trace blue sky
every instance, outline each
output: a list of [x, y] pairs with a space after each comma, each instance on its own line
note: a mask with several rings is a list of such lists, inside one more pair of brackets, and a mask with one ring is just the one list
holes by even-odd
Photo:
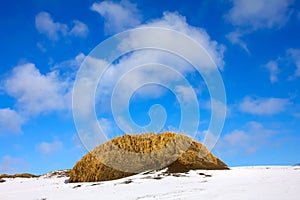
[[[71, 5], [69, 1], [20, 1], [14, 0], [1, 5], [0, 20], [0, 57], [1, 61], [0, 68], [0, 173], [30, 172], [40, 174], [51, 170], [71, 168], [87, 151], [80, 142], [72, 115], [72, 91], [77, 71], [88, 54], [101, 42], [119, 32], [138, 27], [151, 26], [158, 26], [180, 31], [199, 42], [207, 49], [220, 71], [225, 87], [227, 99], [227, 114], [223, 130], [213, 152], [230, 166], [247, 165], [292, 165], [300, 162], [300, 99], [299, 95], [300, 73], [300, 2], [296, 0], [249, 0], [157, 1], [148, 0], [124, 1], [84, 1], [74, 0]], [[189, 64], [164, 52], [151, 50], [132, 53], [120, 58], [107, 73], [103, 85], [99, 84], [96, 99], [97, 117], [108, 138], [124, 134], [117, 126], [111, 113], [109, 95], [111, 91], [111, 85], [135, 64], [152, 61], [176, 68], [183, 74], [193, 87], [200, 105], [200, 118], [197, 138], [200, 142], [208, 127], [211, 114], [208, 91], [200, 74], [191, 69]], [[177, 130], [180, 119], [180, 108], [175, 95], [166, 88], [160, 86], [148, 85], [137, 90], [131, 98], [129, 109], [133, 120], [142, 127], [149, 123], [148, 111], [152, 104], [164, 105], [167, 117], [163, 130]], [[131, 75], [129, 84], [138, 83], [138, 77]], [[166, 74], [163, 78], [170, 79], [170, 75]]]

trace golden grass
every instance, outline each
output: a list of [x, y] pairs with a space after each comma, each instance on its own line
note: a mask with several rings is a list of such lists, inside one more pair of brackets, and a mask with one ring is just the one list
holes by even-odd
[[97, 147], [86, 155], [79, 161], [76, 164], [71, 171], [69, 182], [86, 182], [111, 180], [125, 177], [142, 172], [150, 170], [158, 170], [167, 167], [169, 172], [186, 172], [192, 169], [228, 169], [225, 163], [224, 163], [212, 154], [201, 144], [193, 140], [187, 136], [170, 132], [164, 132], [166, 133], [156, 134], [152, 133], [137, 135], [126, 135], [115, 138]]
[[10, 175], [6, 174], [2, 174], [0, 175], [0, 179], [5, 178], [32, 178], [39, 177], [38, 175], [34, 175], [29, 173], [22, 173], [18, 174]]

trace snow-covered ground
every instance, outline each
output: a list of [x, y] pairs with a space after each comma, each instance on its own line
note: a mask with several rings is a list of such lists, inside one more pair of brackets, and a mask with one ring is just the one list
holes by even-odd
[[211, 171], [203, 170], [191, 171], [187, 174], [181, 174], [174, 176], [168, 175], [163, 175], [162, 171], [145, 174], [141, 174], [126, 178], [112, 181], [89, 183], [67, 183], [67, 177], [60, 178], [56, 177], [48, 178], [44, 176], [37, 178], [25, 178], [5, 179], [5, 183], [0, 183], [0, 200], [13, 199], [29, 200], [54, 199], [60, 199], [64, 200], [69, 199], [124, 199], [128, 200], [163, 199], [214, 199], [231, 200], [236, 199], [240, 200], [251, 199], [256, 200], [261, 199], [284, 200], [282, 199], [295, 200], [300, 199], [300, 167], [278, 166], [269, 166], [267, 167], [235, 167], [230, 170], [215, 170]]

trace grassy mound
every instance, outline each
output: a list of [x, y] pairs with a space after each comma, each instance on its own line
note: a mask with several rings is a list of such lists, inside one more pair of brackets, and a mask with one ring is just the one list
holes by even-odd
[[69, 182], [87, 182], [111, 180], [125, 177], [146, 171], [162, 169], [167, 167], [169, 173], [186, 172], [195, 169], [228, 169], [226, 164], [209, 152], [206, 147], [187, 136], [170, 132], [164, 132], [166, 133], [157, 134], [151, 133], [139, 135], [126, 135], [115, 138], [97, 147], [87, 154], [79, 161], [76, 164], [71, 171]]
[[22, 173], [18, 174], [10, 175], [6, 174], [2, 174], [0, 175], [0, 179], [5, 178], [35, 178], [40, 176], [36, 175], [35, 175], [27, 173]]

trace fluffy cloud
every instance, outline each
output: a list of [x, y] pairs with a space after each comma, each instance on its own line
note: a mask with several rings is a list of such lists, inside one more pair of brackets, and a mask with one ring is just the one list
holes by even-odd
[[269, 71], [270, 75], [270, 79], [271, 83], [274, 83], [278, 81], [278, 75], [280, 71], [278, 67], [278, 66], [277, 62], [273, 61], [269, 61], [264, 67]]
[[54, 22], [54, 21], [49, 13], [45, 12], [41, 12], [36, 15], [35, 20], [35, 26], [37, 30], [41, 33], [46, 35], [49, 39], [53, 40], [57, 40], [62, 36], [70, 35], [79, 36], [83, 37], [87, 35], [88, 31], [88, 26], [83, 23], [77, 20], [74, 20], [74, 24], [73, 28], [69, 31], [69, 27], [66, 24], [58, 22]]
[[243, 99], [243, 100], [239, 105], [240, 112], [241, 111], [247, 113], [261, 115], [271, 115], [279, 113], [285, 111], [288, 105], [292, 104], [291, 103], [288, 99], [280, 98], [252, 98], [248, 96]]
[[[180, 74], [183, 78], [187, 77], [196, 71], [189, 63], [182, 58], [172, 53], [156, 49], [144, 49], [142, 50], [134, 51], [121, 57], [116, 61], [112, 63], [102, 76], [97, 89], [96, 96], [97, 110], [107, 115], [108, 109], [112, 106], [122, 112], [127, 108], [127, 104], [131, 99], [132, 91], [138, 91], [139, 97], [145, 97], [156, 98], [164, 94], [160, 87], [142, 87], [146, 84], [160, 84], [173, 86], [173, 91], [184, 97], [183, 99], [189, 101], [192, 94], [185, 86], [180, 84]], [[189, 25], [184, 17], [178, 14], [166, 12], [162, 18], [156, 19], [138, 27], [160, 27], [164, 29], [171, 29], [182, 33], [196, 41], [209, 53], [210, 57], [217, 65], [222, 70], [224, 66], [223, 58], [224, 46], [212, 40], [205, 30], [200, 28]], [[108, 63], [104, 60], [95, 58], [95, 54], [94, 57], [87, 56], [85, 61], [86, 69], [80, 71], [84, 76], [89, 78], [76, 79], [78, 84], [75, 91], [75, 96], [79, 97], [73, 104], [76, 116], [86, 119], [94, 115], [93, 104], [94, 95], [81, 95], [84, 94], [94, 94], [95, 82], [97, 83], [99, 77], [97, 75], [99, 71], [101, 72]], [[189, 58], [197, 58], [197, 62], [201, 58], [207, 58], [206, 54], [195, 51], [189, 47], [185, 47], [186, 44], [170, 33], [167, 35], [162, 34], [159, 42], [163, 44], [166, 49], [171, 49], [175, 47], [182, 47], [182, 52], [184, 51], [184, 55], [188, 54]], [[157, 38], [153, 38], [153, 33], [146, 32], [142, 34], [131, 33], [125, 40], [122, 40], [118, 47], [120, 49], [133, 49], [146, 43], [153, 44], [152, 42], [157, 42]], [[211, 72], [211, 59], [208, 67], [206, 61], [201, 62], [200, 66], [206, 69], [202, 71]], [[123, 120], [121, 114], [115, 120], [121, 124], [131, 125], [127, 118]], [[88, 120], [81, 125], [84, 127]], [[127, 130], [130, 130], [130, 126]]]
[[193, 102], [194, 99], [197, 99], [196, 95], [194, 90], [190, 87], [179, 85], [175, 87], [175, 91], [182, 97], [183, 101], [183, 102], [188, 104], [192, 102]]
[[23, 118], [16, 112], [15, 111], [10, 109], [11, 108], [3, 108], [5, 109], [0, 109], [0, 131], [2, 134], [6, 132], [11, 133], [21, 133], [21, 127], [24, 122]]
[[[146, 83], [170, 85], [168, 86], [178, 86], [172, 90], [178, 93], [183, 100], [189, 102], [192, 96], [191, 91], [187, 89], [186, 85], [177, 84], [181, 81], [179, 74], [184, 79], [190, 73], [195, 72], [195, 69], [183, 59], [173, 54], [159, 50], [148, 49], [141, 51], [135, 51], [123, 57], [109, 67], [99, 82], [97, 90], [97, 97], [96, 102], [100, 112], [106, 113], [112, 105], [116, 109], [122, 112], [127, 108], [127, 102], [129, 101], [133, 91], [139, 90], [139, 97], [160, 97], [163, 93], [160, 87], [146, 87], [140, 88]], [[211, 57], [217, 64], [219, 68], [223, 68], [223, 55], [224, 47], [211, 39], [204, 29], [198, 28], [191, 26], [187, 23], [185, 18], [177, 14], [171, 13], [165, 13], [161, 19], [157, 19], [143, 25], [143, 27], [158, 27], [167, 28], [179, 31], [185, 34], [200, 43], [204, 49], [208, 51]], [[76, 116], [85, 117], [93, 116], [93, 101], [94, 95], [81, 95], [84, 94], [94, 94], [95, 82], [97, 83], [99, 77], [97, 75], [99, 71], [101, 72], [108, 63], [103, 60], [94, 58], [87, 56], [85, 64], [88, 67], [80, 72], [85, 76], [90, 78], [77, 79], [78, 83], [75, 91], [75, 95], [81, 98], [75, 98], [73, 104]], [[146, 33], [141, 37], [134, 37], [137, 35], [130, 35], [125, 44], [121, 43], [120, 46], [127, 45], [131, 48], [148, 40], [151, 44], [152, 35], [146, 35], [150, 33]], [[174, 47], [174, 41], [178, 42], [180, 47], [180, 41], [173, 39], [172, 34], [167, 38], [159, 40], [164, 42], [166, 47]], [[205, 56], [189, 49], [184, 48], [191, 57], [198, 57]], [[115, 119], [121, 123], [120, 117]], [[83, 86], [88, 84], [88, 88]], [[111, 94], [115, 94], [112, 98]], [[124, 124], [128, 124], [127, 120]]]
[[[131, 54], [120, 59], [117, 63], [112, 65], [105, 73], [100, 83], [104, 84], [103, 88], [98, 88], [101, 90], [101, 94], [105, 93], [105, 87], [109, 87], [113, 85], [125, 74], [129, 72], [136, 67], [141, 66], [146, 63], [160, 63], [158, 64], [169, 66], [184, 76], [189, 73], [194, 71], [193, 67], [181, 58], [173, 54], [158, 50], [145, 50], [141, 51], [136, 51]], [[189, 25], [184, 17], [173, 13], [164, 13], [164, 16], [160, 19], [154, 20], [142, 26], [143, 27], [157, 27], [168, 28], [182, 32], [189, 36], [201, 44], [205, 50], [209, 53], [211, 57], [221, 70], [224, 65], [223, 58], [224, 46], [219, 44], [211, 39], [204, 29], [194, 27]], [[151, 77], [158, 82], [162, 80], [172, 81], [176, 78], [175, 73], [158, 73], [159, 66], [151, 68], [146, 66], [141, 70], [136, 70], [132, 75], [126, 84], [126, 88], [135, 88], [141, 85], [142, 82], [149, 77]], [[147, 37], [147, 33], [143, 38], [139, 38], [132, 36], [133, 39], [126, 40], [126, 45], [137, 45], [141, 42], [146, 40], [152, 37]], [[174, 44], [173, 38], [167, 38], [162, 40], [166, 41], [166, 46]], [[148, 92], [152, 95], [161, 94], [157, 87], [156, 89]], [[198, 52], [188, 52], [194, 56], [199, 56]], [[103, 61], [99, 61], [98, 66], [103, 66]], [[153, 87], [149, 87], [148, 89], [153, 89]], [[145, 92], [144, 95], [148, 95]]]
[[242, 39], [243, 36], [252, 32], [259, 29], [263, 29], [280, 28], [286, 24], [292, 12], [291, 6], [294, 2], [294, 0], [255, 0], [251, 1], [247, 0], [231, 0], [233, 6], [225, 16], [228, 21], [238, 29], [228, 34], [227, 37], [231, 43], [240, 45], [243, 49], [249, 53], [246, 43]]
[[[173, 54], [158, 50], [145, 50], [141, 51], [133, 51], [130, 55], [122, 57], [119, 61], [109, 67], [100, 81], [97, 94], [102, 100], [99, 104], [104, 105], [100, 108], [104, 109], [110, 106], [109, 98], [114, 88], [113, 88], [122, 78], [122, 94], [120, 97], [119, 102], [127, 102], [120, 99], [126, 99], [126, 95], [135, 88], [141, 87], [146, 80], [152, 79], [153, 82], [158, 83], [171, 83], [178, 80], [178, 76], [175, 72], [179, 73], [184, 77], [188, 74], [194, 72], [195, 70], [191, 65], [181, 58]], [[210, 55], [221, 70], [224, 66], [223, 57], [224, 47], [211, 39], [204, 29], [191, 26], [187, 23], [185, 18], [177, 14], [171, 13], [164, 13], [164, 15], [161, 19], [157, 19], [141, 26], [144, 27], [158, 27], [167, 28], [179, 31], [199, 42]], [[133, 48], [137, 45], [151, 39], [151, 35], [143, 34], [143, 37], [139, 37], [135, 35], [126, 40], [126, 45]], [[139, 96], [145, 96], [158, 97], [163, 94], [163, 93], [159, 87], [148, 87], [143, 89], [139, 92]], [[168, 38], [161, 39], [165, 44], [166, 47], [174, 47], [174, 39], [170, 34]], [[187, 53], [193, 57], [206, 56], [198, 54], [200, 53], [186, 49]], [[146, 63], [158, 63], [161, 64], [154, 67], [146, 66], [142, 66]], [[99, 61], [94, 65], [101, 66], [106, 63], [102, 61]], [[170, 66], [170, 70], [166, 73], [166, 68], [160, 65]], [[183, 92], [183, 90], [178, 90], [179, 88], [176, 90]], [[133, 69], [137, 67], [140, 69]], [[130, 75], [123, 76], [123, 75], [128, 74]], [[181, 41], [175, 41], [179, 43]]]
[[[206, 30], [201, 28], [192, 26], [187, 23], [186, 18], [176, 13], [164, 12], [163, 17], [159, 19], [154, 20], [144, 25], [145, 27], [149, 26], [150, 27], [159, 27], [166, 28], [178, 31], [197, 41], [208, 53], [214, 62], [215, 62], [219, 69], [223, 69], [224, 65], [223, 54], [225, 50], [224, 45], [218, 44], [217, 41], [212, 40]], [[171, 47], [174, 42], [172, 37], [170, 38], [164, 38], [159, 42], [164, 42]], [[203, 56], [196, 52], [188, 52], [194, 56]], [[142, 40], [148, 37], [142, 38], [136, 38]], [[182, 41], [176, 41], [178, 45]], [[137, 42], [136, 40], [132, 42]]]
[[288, 73], [283, 74], [283, 76], [285, 75], [289, 76], [284, 78], [291, 81], [299, 77], [300, 77], [300, 49], [289, 48], [291, 49], [287, 49], [284, 55], [282, 55], [275, 59], [270, 61], [265, 65], [263, 66], [269, 71], [270, 75], [270, 79], [271, 83], [277, 82], [279, 73], [281, 73], [283, 69], [281, 71], [279, 67], [279, 66], [283, 66], [286, 68], [290, 68], [290, 67], [294, 68], [294, 71], [292, 73], [286, 74]]
[[95, 3], [92, 5], [91, 10], [95, 11], [101, 15], [105, 20], [105, 29], [108, 34], [120, 32], [125, 30], [131, 28], [138, 26], [141, 22], [141, 17], [140, 13], [135, 4], [133, 4], [128, 1], [123, 0], [119, 3], [120, 4], [109, 1], [104, 1], [99, 3]]
[[69, 59], [57, 64], [53, 67], [52, 66], [51, 71], [57, 71], [61, 72], [59, 74], [61, 77], [62, 78], [66, 80], [73, 79], [74, 79], [79, 68], [81, 64], [86, 57], [85, 54], [81, 53], [79, 53], [79, 54], [74, 57], [76, 58]]
[[74, 25], [70, 32], [70, 34], [76, 36], [85, 37], [88, 33], [89, 30], [88, 29], [87, 25], [77, 20], [72, 21], [74, 22]]
[[226, 16], [231, 23], [236, 26], [245, 27], [254, 30], [262, 28], [277, 28], [283, 26], [287, 21], [291, 13], [290, 5], [291, 6], [295, 0], [255, 0], [251, 1], [245, 0], [232, 0], [233, 6], [229, 12], [227, 16]]
[[54, 22], [49, 13], [45, 12], [41, 12], [36, 16], [35, 21], [35, 25], [37, 29], [40, 33], [46, 34], [49, 39], [56, 40], [58, 39], [60, 35], [66, 35], [68, 31], [68, 28], [66, 24], [63, 24], [58, 22]]
[[297, 66], [296, 67], [294, 74], [291, 77], [290, 75], [290, 79], [294, 79], [295, 78], [300, 77], [300, 49], [288, 49], [287, 51], [288, 59]]
[[0, 82], [1, 91], [14, 98], [15, 98], [16, 104], [11, 108], [0, 108], [0, 127], [1, 133], [22, 133], [21, 126], [32, 117], [53, 112], [61, 112], [70, 111], [71, 107], [71, 99], [73, 82], [76, 74], [75, 73], [85, 57], [85, 55], [81, 53], [74, 58], [55, 65], [48, 73], [42, 74], [36, 66], [32, 63], [23, 64], [15, 67], [5, 79]]
[[247, 44], [243, 41], [242, 41], [241, 37], [245, 34], [240, 31], [233, 31], [226, 35], [226, 37], [232, 44], [236, 44], [241, 46], [247, 53], [250, 53], [249, 48], [248, 50]]
[[17, 107], [20, 112], [26, 115], [37, 115], [41, 113], [45, 113], [58, 110], [63, 110], [69, 107], [70, 103], [71, 103], [68, 95], [70, 88], [70, 83], [60, 80], [59, 76], [58, 71], [53, 71], [46, 74], [41, 74], [39, 70], [31, 63], [27, 64], [21, 65], [14, 68], [11, 74], [4, 82], [4, 88], [7, 93], [11, 96], [15, 98], [17, 102]]
[[52, 142], [43, 142], [38, 145], [37, 148], [42, 154], [44, 154], [48, 155], [60, 150], [63, 148], [63, 143], [60, 141], [54, 141]]
[[264, 128], [262, 124], [254, 121], [251, 121], [246, 124], [242, 129], [236, 129], [228, 133], [224, 134], [224, 136], [220, 138], [216, 146], [216, 151], [220, 152], [222, 154], [226, 155], [233, 156], [237, 154], [246, 155], [252, 154], [256, 152], [267, 143], [269, 143], [272, 136], [276, 134], [276, 131]]

